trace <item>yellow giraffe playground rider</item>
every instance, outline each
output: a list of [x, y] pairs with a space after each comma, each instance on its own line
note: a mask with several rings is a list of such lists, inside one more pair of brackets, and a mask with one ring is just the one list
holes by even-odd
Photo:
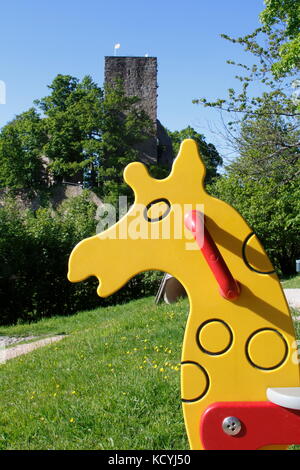
[[[72, 282], [78, 282], [95, 275], [99, 281], [98, 294], [105, 298], [122, 287], [131, 278], [144, 270], [158, 270], [172, 274], [185, 287], [190, 303], [190, 312], [186, 327], [182, 352], [181, 385], [184, 418], [191, 449], [233, 449], [286, 448], [287, 444], [300, 444], [300, 393], [298, 356], [293, 325], [287, 302], [276, 274], [261, 244], [239, 213], [226, 203], [207, 194], [204, 188], [205, 169], [195, 141], [188, 139], [182, 143], [170, 175], [162, 181], [152, 178], [143, 164], [138, 162], [130, 163], [124, 171], [124, 179], [135, 193], [135, 202], [126, 215], [114, 225], [101, 233], [80, 242], [70, 255], [68, 279]], [[130, 236], [131, 227], [140, 228], [141, 236]]]

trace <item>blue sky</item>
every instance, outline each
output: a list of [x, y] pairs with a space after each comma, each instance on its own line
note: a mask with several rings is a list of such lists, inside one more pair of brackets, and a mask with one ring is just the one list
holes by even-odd
[[246, 55], [240, 48], [219, 37], [222, 32], [234, 36], [243, 36], [259, 26], [258, 16], [264, 7], [263, 0], [138, 0], [10, 0], [1, 4], [1, 18], [0, 41], [1, 46], [0, 79], [6, 83], [6, 104], [0, 104], [0, 127], [31, 106], [34, 99], [48, 95], [47, 86], [57, 74], [69, 74], [79, 78], [89, 74], [101, 87], [103, 83], [104, 67], [104, 56], [114, 54], [114, 44], [121, 43], [118, 55], [153, 56], [158, 57], [158, 116], [163, 125], [172, 130], [179, 129], [192, 125], [197, 131], [205, 134], [208, 140], [218, 146], [222, 143], [212, 130], [220, 125], [218, 113], [191, 103], [194, 98], [204, 96], [210, 99], [225, 96], [227, 89], [236, 85], [235, 69], [226, 63], [226, 59], [244, 60]]

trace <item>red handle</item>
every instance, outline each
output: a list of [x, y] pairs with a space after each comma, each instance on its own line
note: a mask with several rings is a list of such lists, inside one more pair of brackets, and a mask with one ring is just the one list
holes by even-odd
[[[300, 443], [300, 410], [295, 410], [281, 407], [270, 402], [217, 402], [212, 404], [206, 409], [201, 418], [200, 425], [200, 435], [203, 446], [207, 450], [252, 450], [259, 449], [265, 446], [274, 445], [288, 445]], [[240, 421], [241, 427], [240, 432], [235, 435], [228, 435], [222, 426], [225, 417], [235, 417]]]
[[239, 283], [234, 279], [225, 262], [220, 252], [207, 229], [203, 221], [204, 217], [199, 211], [193, 210], [185, 215], [185, 227], [192, 232], [197, 243], [216, 280], [220, 288], [220, 292], [223, 297], [231, 300], [237, 298], [240, 293]]

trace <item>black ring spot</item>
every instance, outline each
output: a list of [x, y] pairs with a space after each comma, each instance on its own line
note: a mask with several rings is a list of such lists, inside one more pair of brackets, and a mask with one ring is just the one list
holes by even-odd
[[[285, 339], [281, 333], [275, 329], [271, 328], [262, 328], [253, 332], [249, 337], [246, 342], [245, 348], [245, 352], [247, 359], [252, 366], [258, 369], [267, 371], [270, 370], [274, 370], [281, 366], [285, 361], [287, 357], [288, 353], [288, 345]], [[251, 358], [250, 357], [248, 350], [249, 344], [251, 340], [257, 333], [261, 332], [263, 331], [272, 331], [276, 333], [282, 340], [284, 344], [285, 348], [284, 355], [281, 361], [277, 364], [271, 367], [265, 367], [259, 366], [253, 362]]]
[[[196, 335], [196, 342], [201, 351], [209, 355], [220, 355], [224, 353], [228, 350], [229, 350], [232, 344], [233, 340], [233, 334], [231, 328], [224, 321], [217, 318], [213, 318], [208, 320], [201, 324], [197, 330]], [[230, 338], [229, 339], [229, 344], [223, 350], [216, 352], [212, 352], [207, 350], [201, 345], [199, 337], [201, 331], [203, 327], [212, 322], [217, 322], [221, 323], [225, 326], [229, 333]]]
[[247, 244], [251, 237], [256, 235], [255, 234], [254, 232], [251, 232], [245, 239], [243, 243], [242, 250], [242, 256], [244, 261], [246, 265], [250, 270], [259, 274], [266, 274], [266, 275], [275, 273], [276, 272], [274, 269], [270, 271], [264, 272], [265, 271], [260, 271], [256, 269], [251, 266], [247, 259], [246, 252]]
[[192, 403], [197, 401], [203, 398], [206, 394], [209, 388], [210, 382], [209, 377], [205, 369], [197, 363], [193, 361], [185, 361], [181, 362], [181, 365], [187, 364], [191, 364], [196, 366], [203, 372], [206, 379], [206, 385], [204, 391], [197, 397], [193, 399], [186, 399], [182, 398], [181, 401], [185, 403]]
[[[171, 209], [171, 205], [169, 201], [167, 199], [163, 198], [159, 198], [159, 199], [154, 200], [147, 205], [144, 210], [144, 217], [146, 221], [151, 222], [156, 222], [161, 220], [166, 217], [169, 213]], [[163, 202], [168, 206], [164, 213], [161, 216], [154, 218], [149, 217], [148, 214], [149, 209], [154, 205], [161, 202]]]

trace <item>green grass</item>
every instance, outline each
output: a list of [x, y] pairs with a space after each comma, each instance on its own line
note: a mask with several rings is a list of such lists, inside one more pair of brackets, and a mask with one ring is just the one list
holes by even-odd
[[[152, 297], [123, 304], [79, 313], [69, 317], [55, 317], [34, 323], [0, 328], [0, 335], [16, 336], [68, 334], [63, 340], [7, 362], [0, 366], [0, 450], [48, 450], [127, 449], [180, 450], [189, 449], [181, 410], [179, 366], [183, 336], [189, 307], [187, 299], [172, 305], [162, 304], [156, 307]], [[296, 327], [298, 339], [300, 336], [299, 321]]]
[[0, 449], [188, 449], [181, 407], [179, 369], [182, 341], [189, 304], [186, 300], [170, 306], [164, 304], [156, 307], [152, 298], [135, 301], [122, 305], [83, 312], [73, 316], [52, 318], [29, 325], [19, 325], [0, 329], [0, 335], [21, 336], [65, 333], [69, 335], [58, 343], [47, 346], [0, 365]]
[[282, 279], [281, 282], [283, 288], [300, 288], [300, 274], [294, 276], [292, 276], [288, 278]]

